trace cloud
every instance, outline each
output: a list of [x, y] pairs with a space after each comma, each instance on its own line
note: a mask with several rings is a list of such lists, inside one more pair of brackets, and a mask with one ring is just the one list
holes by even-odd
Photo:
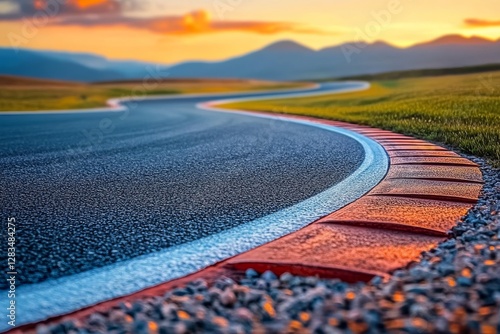
[[466, 19], [464, 22], [467, 26], [475, 28], [488, 27], [500, 27], [500, 21], [492, 21], [479, 19], [469, 18], [471, 19]]
[[290, 32], [304, 34], [331, 35], [334, 33], [323, 30], [302, 26], [294, 23], [280, 22], [217, 22], [213, 24], [214, 31], [228, 31], [232, 30], [249, 31], [262, 34], [273, 34], [285, 32]]
[[138, 0], [0, 0], [0, 20], [18, 20], [24, 18], [29, 18], [36, 15], [45, 13], [50, 16], [85, 14], [119, 14], [125, 11], [127, 7], [136, 2]]
[[[144, 8], [145, 0], [0, 0], [0, 20], [19, 20], [23, 18], [30, 18], [44, 13], [50, 16], [50, 25], [69, 26], [85, 26], [89, 27], [96, 26], [100, 27], [121, 26], [146, 30], [160, 34], [177, 35], [186, 35], [205, 34], [236, 31], [263, 34], [274, 34], [286, 32], [323, 35], [332, 33], [326, 31], [308, 27], [294, 23], [286, 22], [252, 21], [223, 21], [213, 20], [208, 12], [204, 10], [196, 10], [184, 15], [147, 17], [136, 15], [141, 13]], [[132, 12], [137, 16], [131, 16]]]
[[197, 10], [181, 16], [147, 17], [137, 17], [108, 15], [102, 16], [90, 16], [70, 17], [59, 20], [54, 24], [65, 25], [90, 26], [123, 26], [152, 31], [157, 33], [175, 35], [189, 35], [215, 33], [235, 31], [248, 32], [262, 34], [275, 34], [285, 32], [290, 32], [306, 34], [332, 34], [326, 31], [302, 26], [294, 23], [282, 22], [246, 21], [213, 21], [209, 13], [203, 10]]

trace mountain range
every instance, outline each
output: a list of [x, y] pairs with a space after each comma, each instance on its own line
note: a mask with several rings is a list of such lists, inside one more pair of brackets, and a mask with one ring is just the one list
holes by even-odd
[[136, 79], [145, 77], [151, 72], [163, 72], [168, 66], [145, 62], [133, 61], [124, 61], [110, 60], [106, 58], [95, 54], [46, 51], [23, 49], [18, 50], [7, 48], [0, 48], [0, 74], [7, 75], [29, 77], [43, 79], [84, 82], [112, 81]]
[[176, 78], [248, 78], [274, 80], [287, 80], [331, 78], [405, 70], [447, 68], [487, 64], [500, 63], [500, 39], [495, 41], [477, 37], [465, 37], [458, 35], [447, 35], [431, 41], [414, 45], [406, 48], [400, 48], [381, 41], [370, 43], [350, 43], [314, 50], [293, 41], [281, 41], [267, 46], [259, 50], [223, 61], [213, 62], [196, 61], [177, 64], [171, 66], [132, 61], [116, 61], [90, 54], [27, 50], [0, 49], [0, 74], [4, 74], [39, 78], [88, 82], [117, 80], [142, 79], [154, 71], [156, 76]]

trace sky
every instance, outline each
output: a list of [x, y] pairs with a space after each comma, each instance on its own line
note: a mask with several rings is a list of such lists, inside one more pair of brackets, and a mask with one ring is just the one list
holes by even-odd
[[261, 0], [0, 0], [0, 46], [5, 47], [96, 53], [114, 59], [132, 59], [170, 64], [188, 60], [218, 60], [246, 53], [280, 40], [293, 40], [315, 49], [353, 41], [371, 42], [382, 40], [397, 46], [404, 47], [450, 34], [460, 34], [466, 36], [480, 36], [495, 40], [500, 38], [500, 1], [495, 0]]

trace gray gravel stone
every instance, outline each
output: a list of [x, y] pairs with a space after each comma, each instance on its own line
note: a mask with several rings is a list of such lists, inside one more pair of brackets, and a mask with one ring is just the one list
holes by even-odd
[[248, 279], [252, 279], [257, 277], [260, 275], [253, 269], [248, 269], [247, 271], [246, 269], [245, 275]]

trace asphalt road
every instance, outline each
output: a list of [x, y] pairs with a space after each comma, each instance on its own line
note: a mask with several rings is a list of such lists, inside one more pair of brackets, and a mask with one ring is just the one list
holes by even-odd
[[[17, 265], [19, 284], [36, 283], [97, 268], [214, 234], [284, 209], [304, 200], [342, 181], [360, 166], [364, 158], [364, 148], [355, 140], [337, 133], [305, 125], [238, 114], [212, 112], [196, 109], [195, 104], [224, 96], [156, 100], [129, 103], [129, 112], [66, 113], [17, 115], [0, 115], [1, 217], [15, 217], [17, 221]], [[346, 88], [351, 84], [320, 87], [319, 91]], [[7, 288], [2, 276], [0, 289]], [[2, 252], [6, 245], [1, 243]]]

